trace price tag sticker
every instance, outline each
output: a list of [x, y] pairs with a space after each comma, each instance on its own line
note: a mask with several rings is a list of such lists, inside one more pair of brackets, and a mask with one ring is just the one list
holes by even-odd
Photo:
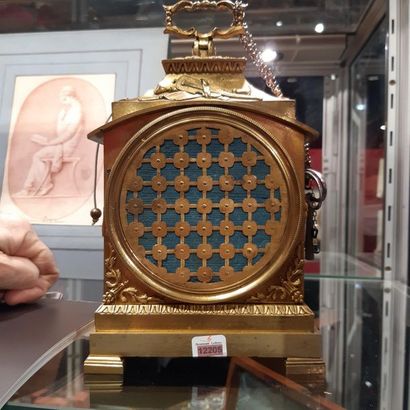
[[192, 357], [227, 357], [227, 348], [226, 339], [224, 335], [210, 335], [208, 336], [198, 336], [192, 338]]

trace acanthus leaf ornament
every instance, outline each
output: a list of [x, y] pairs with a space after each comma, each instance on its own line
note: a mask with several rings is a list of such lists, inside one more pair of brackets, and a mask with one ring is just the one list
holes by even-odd
[[300, 245], [295, 252], [294, 262], [288, 270], [286, 274], [286, 279], [281, 280], [281, 285], [270, 285], [265, 292], [258, 292], [250, 297], [246, 302], [253, 303], [265, 303], [282, 302], [286, 300], [296, 303], [303, 303], [303, 268], [304, 264], [303, 255], [303, 246]]
[[284, 287], [276, 285], [272, 285], [267, 289], [266, 293], [259, 292], [255, 295], [252, 295], [247, 301], [247, 302], [252, 303], [270, 303], [279, 301], [283, 301], [286, 297], [286, 293], [287, 293]]
[[297, 248], [293, 259], [294, 263], [291, 267], [287, 272], [285, 280], [282, 280], [282, 285], [286, 290], [292, 301], [296, 303], [303, 303], [303, 273], [304, 261], [303, 257], [304, 251], [303, 245], [299, 245]]
[[109, 257], [105, 259], [105, 265], [106, 269], [105, 276], [105, 285], [108, 290], [103, 295], [103, 304], [105, 305], [114, 304], [118, 302], [130, 304], [139, 304], [160, 303], [164, 302], [160, 299], [155, 297], [149, 296], [145, 293], [133, 287], [127, 287], [129, 280], [122, 280], [122, 274], [120, 270], [115, 268], [117, 258], [117, 254], [110, 244], [110, 253]]
[[298, 303], [303, 303], [303, 286], [302, 288], [303, 280], [303, 260], [299, 260], [294, 268], [288, 271], [287, 275], [287, 279], [282, 282], [282, 285], [293, 302]]
[[147, 295], [147, 294], [137, 290], [137, 289], [132, 287], [128, 287], [120, 291], [120, 293], [119, 298], [122, 303], [133, 304], [139, 304], [164, 303], [158, 298], [152, 297]]

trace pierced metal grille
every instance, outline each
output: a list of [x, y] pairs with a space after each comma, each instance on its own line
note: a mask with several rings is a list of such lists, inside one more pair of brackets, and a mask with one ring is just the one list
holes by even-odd
[[122, 205], [126, 214], [123, 225], [124, 232], [133, 251], [147, 268], [175, 284], [193, 284], [207, 286], [221, 282], [225, 285], [235, 281], [268, 261], [273, 255], [282, 237], [287, 218], [287, 187], [281, 169], [270, 152], [253, 137], [234, 127], [223, 124], [198, 122], [186, 127], [177, 126], [157, 136], [136, 156], [126, 174]]

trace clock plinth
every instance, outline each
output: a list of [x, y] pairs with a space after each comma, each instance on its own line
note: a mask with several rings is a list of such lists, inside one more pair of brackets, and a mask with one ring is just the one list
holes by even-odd
[[313, 314], [306, 305], [268, 304], [172, 305], [154, 304], [142, 304], [138, 305], [101, 305], [96, 314], [96, 332], [90, 336], [90, 347], [91, 355], [86, 363], [85, 372], [95, 373], [98, 362], [98, 373], [112, 374], [120, 371], [118, 357], [192, 357], [191, 341], [193, 337], [205, 335], [225, 335], [229, 356], [244, 356], [278, 358], [301, 357], [306, 359], [319, 358], [321, 349], [320, 336], [314, 329]]

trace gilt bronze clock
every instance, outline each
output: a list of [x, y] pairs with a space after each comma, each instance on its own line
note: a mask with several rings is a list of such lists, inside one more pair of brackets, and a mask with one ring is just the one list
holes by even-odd
[[[319, 175], [309, 169], [307, 144], [317, 133], [295, 119], [295, 102], [282, 96], [268, 68], [262, 64], [243, 21], [245, 7], [241, 2], [221, 1], [181, 1], [172, 6], [166, 6], [166, 32], [194, 39], [193, 56], [162, 61], [166, 75], [154, 90], [139, 98], [113, 103], [113, 121], [90, 133], [90, 138], [104, 145], [105, 194], [103, 231], [105, 251], [105, 262], [103, 303], [95, 314], [96, 331], [90, 337], [90, 355], [86, 363], [87, 372], [122, 372], [122, 359], [132, 356], [192, 356], [192, 338], [199, 336], [222, 335], [226, 341], [226, 353], [230, 356], [280, 357], [288, 360], [288, 367], [306, 366], [312, 362], [319, 369], [320, 335], [314, 331], [313, 314], [304, 303], [303, 270], [306, 240], [315, 229], [314, 214], [321, 201], [312, 190], [315, 183], [322, 187]], [[246, 59], [215, 56], [214, 37], [226, 38], [239, 35], [273, 91], [273, 96], [254, 89], [244, 78]], [[183, 30], [174, 25], [173, 15], [181, 9], [192, 11], [203, 8], [231, 10], [233, 15], [232, 27], [203, 34], [194, 29]]]

